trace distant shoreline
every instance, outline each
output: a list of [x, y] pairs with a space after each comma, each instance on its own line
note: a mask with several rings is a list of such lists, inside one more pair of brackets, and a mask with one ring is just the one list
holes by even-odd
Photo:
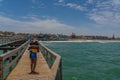
[[120, 40], [62, 40], [64, 41], [60, 40], [62, 41], [56, 40], [57, 41], [52, 40], [54, 41], [41, 41], [44, 42], [98, 42], [102, 43], [107, 42], [120, 42]]

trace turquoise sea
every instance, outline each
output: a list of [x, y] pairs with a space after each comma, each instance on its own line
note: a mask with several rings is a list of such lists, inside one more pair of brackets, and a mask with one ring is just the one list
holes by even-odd
[[3, 52], [3, 50], [0, 50], [0, 56]]
[[62, 56], [62, 64], [63, 80], [120, 80], [120, 42], [107, 42], [103, 43], [97, 42], [43, 42], [45, 46], [46, 46], [55, 52]]

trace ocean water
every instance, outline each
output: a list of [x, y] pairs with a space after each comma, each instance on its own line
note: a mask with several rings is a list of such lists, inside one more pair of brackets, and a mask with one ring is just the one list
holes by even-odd
[[120, 80], [120, 42], [101, 42], [103, 43], [97, 42], [43, 42], [43, 44], [58, 54], [62, 56], [62, 64], [63, 80]]
[[0, 56], [3, 52], [3, 50], [0, 50]]

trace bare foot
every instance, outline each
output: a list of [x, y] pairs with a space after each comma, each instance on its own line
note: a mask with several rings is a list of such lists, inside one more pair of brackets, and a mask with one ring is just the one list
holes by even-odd
[[34, 74], [40, 74], [37, 72], [33, 71]]
[[30, 72], [29, 74], [34, 74], [34, 72]]
[[33, 71], [28, 74], [40, 74], [37, 72]]

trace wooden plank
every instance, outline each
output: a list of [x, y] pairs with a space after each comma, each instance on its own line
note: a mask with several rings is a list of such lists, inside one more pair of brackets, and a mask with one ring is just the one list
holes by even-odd
[[30, 70], [30, 65], [29, 52], [27, 49], [21, 58], [17, 65], [14, 69], [9, 75], [7, 78], [7, 80], [50, 80], [50, 73], [51, 71], [46, 62], [44, 58], [41, 53], [36, 54], [38, 55], [38, 56], [36, 68], [36, 71], [40, 74], [34, 75], [28, 73], [32, 70]]

